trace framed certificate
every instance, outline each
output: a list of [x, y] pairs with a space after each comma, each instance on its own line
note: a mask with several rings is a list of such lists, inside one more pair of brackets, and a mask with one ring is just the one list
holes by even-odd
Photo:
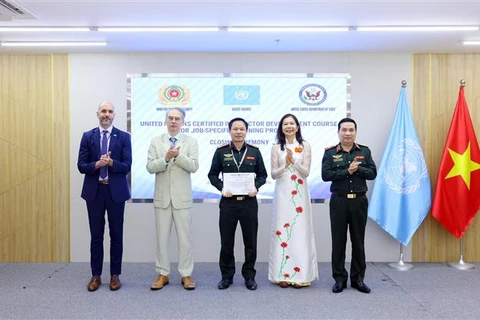
[[246, 195], [250, 192], [255, 191], [255, 183], [254, 185], [255, 177], [255, 173], [223, 173], [223, 190], [227, 192], [231, 192], [233, 196], [234, 195]]

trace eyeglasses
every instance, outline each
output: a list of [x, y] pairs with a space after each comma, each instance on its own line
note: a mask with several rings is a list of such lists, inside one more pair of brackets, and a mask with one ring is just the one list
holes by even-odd
[[178, 121], [178, 122], [182, 121], [182, 118], [181, 117], [177, 117], [169, 116], [168, 115], [167, 120], [171, 122], [174, 121]]

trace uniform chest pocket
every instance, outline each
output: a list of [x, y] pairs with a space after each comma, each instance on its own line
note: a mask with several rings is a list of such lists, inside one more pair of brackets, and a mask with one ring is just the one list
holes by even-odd
[[232, 161], [224, 161], [222, 164], [222, 165], [224, 168], [228, 168], [234, 166], [234, 162]]
[[246, 162], [245, 160], [245, 165], [248, 166], [256, 166], [256, 161], [254, 160], [247, 160]]
[[338, 159], [333, 159], [332, 164], [333, 167], [342, 168], [344, 168], [348, 166], [348, 162], [344, 158], [340, 158]]

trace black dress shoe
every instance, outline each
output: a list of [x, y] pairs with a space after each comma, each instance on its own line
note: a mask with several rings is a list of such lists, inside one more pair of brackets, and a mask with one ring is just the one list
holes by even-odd
[[218, 284], [218, 289], [225, 289], [229, 288], [229, 286], [234, 282], [232, 281], [234, 280], [225, 278], [221, 280]]
[[257, 288], [257, 284], [253, 278], [249, 279], [245, 279], [245, 284], [247, 289], [252, 290], [256, 290]]
[[339, 293], [343, 291], [346, 287], [346, 282], [342, 281], [336, 281], [332, 288], [332, 292], [335, 293]]
[[351, 287], [354, 288], [363, 293], [367, 293], [367, 294], [371, 292], [370, 288], [361, 281], [353, 281], [355, 282], [351, 282]]

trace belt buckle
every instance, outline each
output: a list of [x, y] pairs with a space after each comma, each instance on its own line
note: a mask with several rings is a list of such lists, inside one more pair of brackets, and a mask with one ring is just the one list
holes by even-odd
[[245, 198], [245, 196], [237, 196], [236, 199], [238, 201], [243, 201]]
[[356, 198], [356, 194], [352, 193], [354, 194], [347, 194], [347, 198], [350, 199], [355, 199]]

